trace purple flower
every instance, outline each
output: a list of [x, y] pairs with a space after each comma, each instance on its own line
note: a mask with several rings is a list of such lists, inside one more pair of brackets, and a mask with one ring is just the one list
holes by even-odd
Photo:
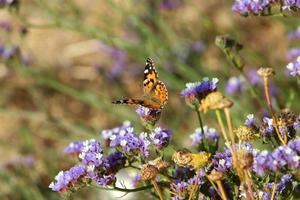
[[160, 150], [164, 148], [168, 145], [172, 135], [172, 133], [170, 129], [165, 129], [158, 127], [156, 128], [155, 128], [153, 132], [149, 136], [152, 143], [156, 148], [160, 149]]
[[10, 21], [0, 21], [0, 28], [7, 32], [11, 32], [12, 30], [12, 25]]
[[262, 81], [261, 77], [257, 74], [257, 70], [255, 69], [249, 69], [251, 70], [247, 71], [247, 76], [249, 79], [252, 85], [256, 86], [258, 85], [262, 85], [263, 82]]
[[127, 153], [140, 154], [143, 156], [148, 156], [149, 152], [148, 148], [149, 142], [145, 134], [144, 133], [139, 135], [138, 137], [134, 131], [134, 129], [131, 125], [130, 122], [126, 122], [121, 126], [113, 129], [107, 130], [102, 131], [102, 137], [107, 140], [109, 146], [121, 149]]
[[280, 146], [273, 151], [272, 154], [273, 161], [271, 167], [270, 167], [273, 171], [277, 171], [287, 166], [290, 169], [297, 169], [295, 168], [299, 167], [299, 162], [300, 158], [295, 151], [293, 151], [290, 147], [286, 146]]
[[271, 155], [267, 150], [263, 151], [257, 155], [255, 156], [253, 164], [253, 171], [257, 173], [258, 175], [262, 176], [266, 173], [265, 172], [269, 170], [271, 163], [272, 165], [273, 159]]
[[97, 177], [93, 180], [101, 186], [104, 187], [112, 184], [116, 182], [116, 178], [114, 174], [108, 174], [110, 175], [105, 175], [102, 177]]
[[243, 91], [246, 89], [245, 86], [245, 81], [241, 78], [243, 77], [231, 77], [228, 81], [226, 85], [226, 89], [225, 87], [226, 93], [227, 93], [231, 95], [242, 92]]
[[58, 173], [59, 174], [55, 177], [55, 181], [50, 184], [49, 187], [50, 188], [54, 191], [59, 192], [64, 190], [67, 189], [67, 188], [69, 184], [77, 181], [81, 177], [85, 175], [86, 173], [86, 171], [85, 166], [81, 165], [77, 165], [66, 171], [62, 171]]
[[273, 1], [271, 0], [236, 0], [233, 6], [232, 5], [232, 10], [239, 13], [243, 15], [247, 15], [252, 13], [254, 14], [258, 14], [262, 12], [267, 8], [268, 8]]
[[232, 166], [232, 158], [231, 154], [229, 150], [228, 150], [224, 152], [217, 152], [212, 158], [212, 163], [213, 167], [216, 171], [223, 172], [228, 172]]
[[246, 126], [251, 126], [251, 127], [255, 125], [256, 118], [255, 118], [253, 114], [249, 114], [248, 116], [247, 114], [247, 118], [244, 123]]
[[286, 189], [286, 188], [288, 184], [292, 184], [293, 178], [292, 180], [292, 176], [291, 174], [287, 174], [283, 176], [282, 177], [278, 183], [277, 184], [276, 192], [280, 194], [278, 195], [282, 195]]
[[300, 138], [296, 138], [295, 140], [289, 141], [288, 146], [289, 147], [294, 151], [298, 153], [299, 155], [300, 153]]
[[288, 33], [288, 39], [291, 40], [299, 40], [300, 38], [300, 27], [298, 27], [296, 31]]
[[153, 109], [141, 106], [138, 106], [137, 110], [136, 108], [136, 113], [146, 122], [148, 122], [152, 124], [155, 124], [159, 119], [161, 114], [161, 110], [160, 109], [156, 110], [158, 109]]
[[263, 136], [270, 136], [270, 134], [272, 134], [274, 130], [273, 123], [273, 119], [266, 117], [264, 117], [263, 120], [263, 122], [260, 128], [260, 130]]
[[199, 82], [189, 83], [186, 84], [186, 89], [182, 90], [180, 94], [184, 97], [188, 99], [192, 98], [190, 99], [196, 98], [200, 100], [210, 93], [214, 91], [216, 91], [217, 87], [218, 80], [217, 78], [213, 78], [210, 82], [209, 78], [205, 77], [202, 81]]
[[79, 155], [79, 157], [84, 165], [97, 167], [103, 164], [103, 150], [100, 143], [94, 139], [93, 139], [83, 142], [83, 147], [81, 152]]
[[289, 48], [287, 55], [287, 59], [290, 60], [290, 61], [295, 59], [300, 56], [300, 48], [291, 48], [290, 50]]
[[83, 141], [76, 141], [71, 143], [64, 149], [64, 153], [69, 154], [77, 154], [81, 153], [82, 150], [84, 146], [83, 143]]
[[293, 76], [300, 76], [300, 58], [299, 56], [295, 62], [293, 62], [289, 63], [286, 67], [288, 70], [290, 75]]
[[178, 8], [182, 3], [181, 0], [163, 0], [161, 4], [160, 3], [160, 7], [161, 9], [170, 10]]
[[[219, 133], [213, 128], [209, 128], [206, 126], [203, 127], [203, 128], [206, 140], [210, 141], [215, 142], [219, 139]], [[201, 128], [197, 128], [195, 131], [190, 137], [192, 140], [192, 144], [193, 146], [197, 145], [202, 144], [202, 133]]]
[[300, 1], [298, 0], [284, 0], [283, 5], [283, 9], [286, 9], [291, 10], [292, 7], [296, 7], [300, 8]]
[[195, 42], [192, 46], [192, 51], [198, 53], [202, 53], [204, 51], [205, 47], [204, 43], [201, 41], [199, 40]]
[[105, 161], [105, 171], [110, 174], [115, 174], [116, 172], [124, 167], [126, 163], [126, 157], [123, 153], [116, 151], [118, 152], [114, 152], [110, 154], [109, 154]]

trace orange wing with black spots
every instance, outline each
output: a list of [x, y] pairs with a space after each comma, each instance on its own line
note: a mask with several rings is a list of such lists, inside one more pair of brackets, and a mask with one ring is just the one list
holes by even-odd
[[146, 63], [144, 73], [144, 79], [143, 83], [144, 97], [143, 99], [133, 99], [131, 98], [115, 101], [112, 103], [119, 104], [125, 104], [140, 105], [148, 108], [155, 109], [162, 109], [165, 104], [167, 103], [168, 99], [168, 93], [167, 89], [165, 85], [162, 81], [158, 80], [158, 76], [152, 60], [149, 57], [146, 61]]

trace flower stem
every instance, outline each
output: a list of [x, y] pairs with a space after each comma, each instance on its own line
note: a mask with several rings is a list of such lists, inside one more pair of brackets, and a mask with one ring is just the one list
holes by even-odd
[[225, 130], [224, 124], [222, 119], [221, 114], [219, 110], [217, 110], [215, 111], [217, 118], [218, 122], [221, 129], [222, 134], [227, 144], [228, 142], [229, 144], [229, 142], [226, 131]]
[[235, 137], [233, 133], [232, 120], [229, 108], [224, 108], [224, 110], [226, 118], [228, 128], [230, 137], [231, 139], [232, 144], [236, 143], [235, 142]]
[[204, 146], [205, 150], [209, 151], [209, 146], [206, 139], [204, 130], [203, 125], [202, 119], [201, 116], [199, 109], [199, 106], [197, 105], [195, 105], [195, 110], [197, 114], [198, 120], [199, 122], [202, 135], [202, 139]]
[[278, 175], [276, 172], [274, 183], [272, 190], [271, 200], [274, 200], [275, 196], [275, 194], [277, 186], [277, 181]]
[[269, 110], [270, 113], [273, 120], [274, 124], [275, 131], [277, 135], [279, 140], [280, 140], [283, 145], [287, 145], [286, 144], [287, 141], [284, 140], [281, 135], [278, 128], [277, 124], [277, 120], [274, 114], [272, 103], [269, 90], [269, 81], [268, 77], [263, 77], [264, 84], [264, 88], [265, 96]]
[[196, 177], [195, 184], [194, 184], [192, 189], [188, 200], [192, 200], [193, 197], [197, 189], [198, 181], [198, 180], [200, 176], [200, 171], [198, 171], [196, 175]]
[[221, 197], [223, 200], [227, 200], [227, 197], [223, 186], [222, 181], [218, 180], [217, 182], [216, 180], [216, 183], [219, 189], [222, 196]]
[[204, 172], [204, 173], [206, 177], [209, 181], [219, 196], [222, 198], [222, 194], [220, 193], [217, 187], [213, 181], [207, 176], [206, 172]]
[[163, 196], [161, 191], [157, 183], [153, 178], [151, 181], [151, 182], [153, 185], [160, 199], [161, 200], [163, 200]]

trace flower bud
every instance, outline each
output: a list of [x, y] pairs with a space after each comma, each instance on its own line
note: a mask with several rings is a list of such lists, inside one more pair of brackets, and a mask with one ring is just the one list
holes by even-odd
[[143, 166], [141, 170], [141, 176], [142, 180], [146, 181], [155, 178], [158, 172], [158, 168], [155, 166], [150, 164], [147, 164], [143, 165]]
[[226, 97], [220, 92], [216, 91], [209, 94], [203, 99], [201, 100], [200, 105], [200, 111], [201, 111], [205, 113], [209, 110], [214, 110], [219, 109], [230, 108], [233, 104], [233, 102]]

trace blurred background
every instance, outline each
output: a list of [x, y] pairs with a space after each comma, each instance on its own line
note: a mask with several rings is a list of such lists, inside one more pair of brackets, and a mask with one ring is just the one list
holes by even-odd
[[[172, 143], [179, 147], [189, 147], [191, 142], [189, 135], [198, 127], [197, 116], [185, 104], [179, 94], [187, 82], [200, 81], [204, 77], [217, 77], [219, 81], [218, 90], [223, 92], [234, 101], [233, 113], [235, 126], [243, 122], [247, 115], [254, 112], [258, 118], [262, 117], [265, 110], [255, 104], [243, 78], [226, 58], [222, 51], [215, 44], [215, 36], [228, 34], [244, 45], [241, 55], [245, 63], [245, 73], [257, 89], [259, 95], [263, 97], [261, 86], [255, 72], [258, 67], [273, 67], [277, 74], [272, 83], [272, 93], [277, 110], [287, 107], [299, 114], [300, 106], [296, 104], [300, 92], [291, 91], [296, 88], [296, 80], [287, 75], [285, 68], [289, 61], [287, 57], [288, 50], [300, 43], [288, 41], [287, 32], [295, 31], [300, 24], [299, 15], [295, 14], [288, 17], [242, 17], [230, 9], [234, 1], [216, 0], [205, 1], [189, 0], [98, 0], [93, 1], [81, 0], [20, 0], [8, 5], [3, 5], [0, 11], [0, 50], [1, 54], [0, 75], [0, 199], [26, 199], [31, 200], [60, 199], [59, 195], [47, 187], [60, 170], [69, 168], [76, 163], [75, 159], [64, 155], [63, 150], [71, 141], [99, 138], [99, 131], [120, 125], [124, 120], [131, 120], [138, 131], [143, 129], [134, 107], [113, 105], [110, 101], [126, 97], [142, 97], [142, 83], [145, 59], [150, 56], [154, 61], [161, 80], [167, 85], [170, 97], [161, 117], [160, 124], [173, 130], [174, 134]], [[74, 194], [73, 199], [113, 199], [123, 195], [97, 190], [93, 188], [86, 188]], [[211, 127], [218, 128], [214, 117], [207, 113], [204, 117], [204, 123]], [[228, 85], [230, 81], [241, 83], [233, 92]], [[126, 197], [130, 199], [139, 199], [138, 194]]]

